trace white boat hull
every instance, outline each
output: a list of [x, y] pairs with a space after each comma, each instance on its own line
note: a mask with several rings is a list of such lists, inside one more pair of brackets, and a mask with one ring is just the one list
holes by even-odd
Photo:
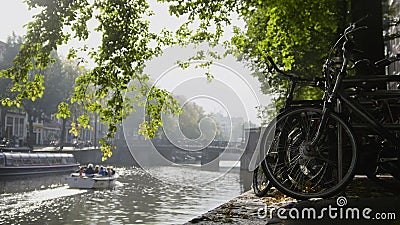
[[72, 175], [66, 178], [66, 180], [70, 188], [94, 189], [110, 188], [115, 186], [116, 180], [116, 176], [114, 175], [110, 177], [108, 176], [92, 176], [94, 177], [81, 176], [74, 174], [72, 174]]

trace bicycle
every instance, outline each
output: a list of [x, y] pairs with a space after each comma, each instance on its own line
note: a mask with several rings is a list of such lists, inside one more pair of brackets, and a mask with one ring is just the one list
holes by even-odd
[[[286, 99], [283, 108], [279, 110], [281, 114], [288, 111], [298, 108], [309, 106], [319, 106], [322, 104], [322, 100], [294, 100], [294, 93], [298, 84], [302, 84], [304, 86], [309, 86], [313, 87], [322, 88], [323, 80], [318, 78], [310, 79], [303, 78], [299, 76], [294, 74], [290, 74], [286, 73], [279, 69], [271, 57], [267, 57], [268, 61], [269, 61], [268, 70], [269, 73], [276, 73], [284, 78], [289, 79], [290, 84], [286, 90]], [[264, 172], [265, 170], [265, 164], [263, 160], [259, 160], [258, 166], [254, 169], [252, 183], [253, 190], [256, 196], [261, 197], [265, 196], [269, 190], [272, 186], [271, 182], [267, 178]], [[262, 159], [265, 157], [261, 154], [262, 155], [257, 156]], [[270, 127], [265, 130], [270, 130]]]
[[259, 165], [261, 166], [257, 166], [255, 170], [253, 172], [252, 186], [254, 194], [259, 197], [263, 197], [266, 196], [266, 195], [272, 186], [272, 185], [267, 178], [264, 172], [265, 169], [261, 167], [266, 166], [264, 165]]
[[[351, 41], [350, 34], [366, 27], [357, 27], [358, 22], [350, 25], [334, 45], [324, 66], [325, 93], [322, 107], [307, 107], [286, 111], [273, 120], [268, 127], [275, 127], [264, 134], [262, 140], [264, 153], [265, 173], [272, 185], [285, 194], [298, 199], [323, 198], [332, 196], [342, 191], [353, 178], [357, 170], [361, 170], [370, 177], [378, 179], [380, 173], [388, 173], [400, 181], [399, 171], [400, 165], [398, 147], [400, 126], [396, 124], [385, 124], [384, 121], [393, 120], [393, 115], [383, 112], [376, 106], [369, 111], [365, 109], [367, 103], [359, 101], [362, 100], [377, 101], [380, 93], [364, 84], [378, 81], [383, 82], [400, 81], [400, 76], [394, 76], [382, 75], [346, 78], [351, 53], [358, 52]], [[360, 157], [357, 146], [365, 146], [373, 142], [385, 145], [379, 151], [370, 153], [368, 164], [374, 163], [374, 169], [362, 168], [357, 161]], [[335, 68], [337, 61], [332, 59], [332, 53], [342, 43], [342, 61], [339, 69]], [[386, 66], [400, 59], [400, 55], [375, 62], [377, 63], [367, 66], [376, 67]], [[367, 59], [354, 62], [353, 67], [362, 64], [368, 64]], [[383, 92], [384, 96], [389, 94]]]

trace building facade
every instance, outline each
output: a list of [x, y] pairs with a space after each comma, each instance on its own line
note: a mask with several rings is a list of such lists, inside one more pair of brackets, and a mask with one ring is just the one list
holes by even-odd
[[4, 55], [3, 55], [6, 49], [6, 43], [5, 43], [1, 41], [0, 42], [0, 61], [2, 61], [4, 57]]
[[25, 139], [26, 141], [26, 118], [25, 113], [23, 113], [16, 111], [15, 112], [9, 111], [2, 111], [2, 113], [5, 113], [5, 121], [2, 130], [6, 131], [5, 132], [2, 137], [11, 140], [15, 144], [13, 145], [19, 146], [23, 145], [24, 141]]
[[[389, 0], [388, 3], [388, 20], [390, 20], [385, 23], [392, 23], [397, 21], [397, 25], [395, 26], [390, 26], [388, 30], [384, 32], [388, 35], [392, 35], [400, 33], [400, 0]], [[393, 39], [386, 42], [386, 48], [385, 48], [387, 57], [388, 56], [394, 56], [398, 54], [400, 54], [400, 37]], [[400, 61], [393, 63], [387, 68], [387, 74], [392, 75], [400, 75]]]

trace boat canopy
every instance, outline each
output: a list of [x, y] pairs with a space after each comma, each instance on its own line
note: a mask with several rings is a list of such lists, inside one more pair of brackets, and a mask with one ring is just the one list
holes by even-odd
[[62, 153], [19, 153], [9, 152], [0, 153], [0, 165], [7, 166], [14, 166], [47, 165], [60, 165], [73, 164], [77, 162], [72, 154]]

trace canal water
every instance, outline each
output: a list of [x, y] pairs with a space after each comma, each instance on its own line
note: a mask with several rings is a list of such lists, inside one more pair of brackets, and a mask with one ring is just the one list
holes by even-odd
[[33, 177], [22, 179], [0, 179], [0, 224], [181, 224], [235, 197], [249, 188], [249, 174], [244, 174], [236, 167], [228, 172], [224, 170], [214, 171], [207, 171], [191, 166], [164, 166], [162, 167], [155, 167], [145, 170], [133, 167], [117, 168], [118, 178], [117, 186], [112, 189], [98, 190], [89, 190], [69, 189], [65, 182], [66, 175], [57, 175]]

